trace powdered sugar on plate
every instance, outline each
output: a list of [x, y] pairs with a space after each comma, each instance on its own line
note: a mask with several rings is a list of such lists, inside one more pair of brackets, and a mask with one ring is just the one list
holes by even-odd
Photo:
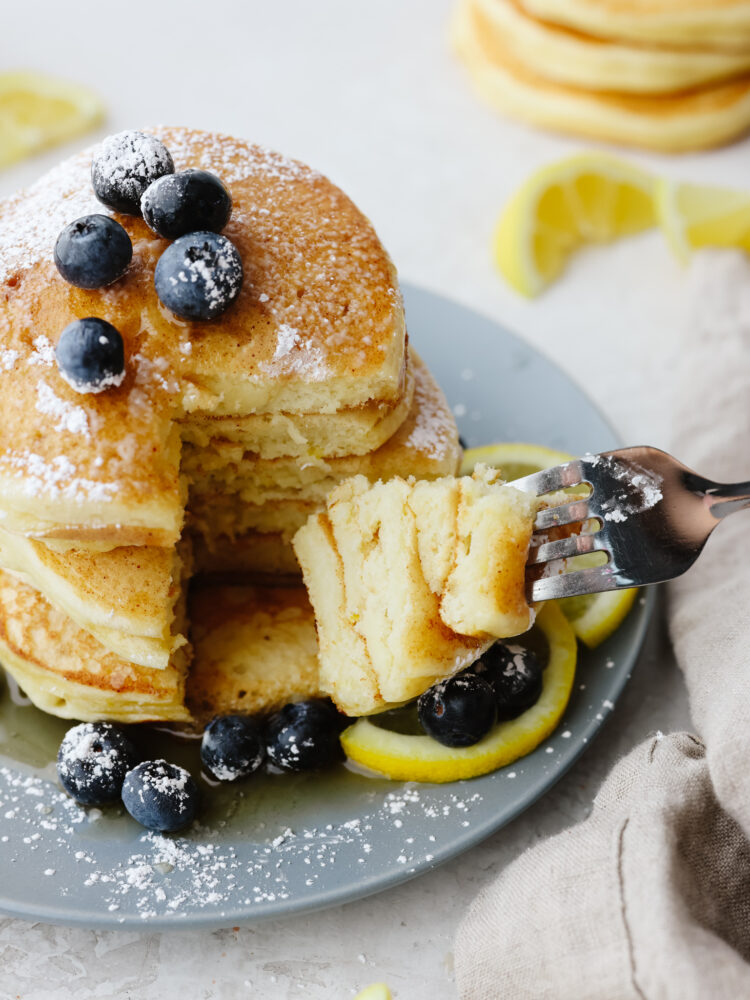
[[[438, 804], [432, 794], [415, 785], [400, 786], [391, 792], [373, 794], [371, 807], [360, 814], [322, 825], [285, 826], [238, 840], [228, 834], [228, 823], [223, 821], [213, 828], [196, 824], [186, 836], [170, 836], [144, 831], [133, 837], [138, 827], [118, 810], [82, 809], [49, 781], [0, 766], [0, 813], [3, 835], [0, 839], [0, 864], [16, 866], [25, 857], [31, 868], [58, 880], [57, 892], [88, 912], [97, 912], [100, 924], [132, 921], [176, 922], [203, 913], [219, 920], [279, 908], [301, 894], [308, 896], [312, 905], [339, 884], [340, 872], [375, 863], [392, 869], [395, 882], [431, 863], [443, 835], [451, 829], [466, 829], [484, 796], [469, 787], [441, 794]], [[101, 837], [104, 822], [124, 849], [113, 852], [111, 836]], [[239, 797], [253, 794], [249, 787]]]

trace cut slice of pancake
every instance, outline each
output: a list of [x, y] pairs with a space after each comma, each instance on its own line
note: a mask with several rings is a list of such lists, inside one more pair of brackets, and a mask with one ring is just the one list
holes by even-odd
[[187, 704], [194, 718], [204, 725], [216, 714], [261, 714], [276, 710], [291, 701], [319, 695], [318, 649], [313, 611], [304, 587], [211, 586], [195, 588], [190, 601], [195, 657], [187, 685]]
[[50, 714], [87, 721], [109, 719], [127, 722], [160, 721], [187, 721], [190, 717], [184, 706], [184, 689], [189, 650], [185, 645], [175, 651], [168, 666], [161, 669], [138, 666], [107, 650], [87, 631], [80, 628], [62, 611], [53, 607], [39, 592], [11, 575], [0, 572], [0, 662], [35, 705]]
[[174, 548], [136, 547], [120, 548], [101, 553], [73, 550], [61, 553], [51, 550], [41, 542], [0, 530], [0, 568], [15, 575], [41, 592], [53, 606], [64, 612], [81, 628], [89, 632], [110, 651], [138, 665], [161, 669], [166, 668], [174, 651], [187, 642], [181, 604], [183, 588], [191, 572], [190, 552], [186, 541]]
[[646, 94], [675, 93], [745, 74], [750, 71], [750, 46], [739, 52], [719, 52], [700, 49], [672, 49], [664, 47], [652, 47], [596, 37], [530, 16], [519, 0], [472, 0], [472, 5], [482, 16], [482, 31], [494, 33], [503, 45], [511, 49], [518, 61], [540, 76], [583, 89]]
[[537, 504], [536, 499], [502, 484], [497, 471], [478, 465], [471, 478], [446, 477], [430, 483], [398, 479], [371, 485], [362, 475], [343, 482], [330, 494], [324, 512], [313, 516], [296, 534], [293, 543], [315, 612], [318, 631], [321, 687], [347, 715], [370, 714], [417, 697], [435, 682], [471, 664], [494, 640], [526, 631], [534, 620], [525, 596], [525, 567]]
[[747, 51], [750, 46], [750, 2], [746, 0], [521, 0], [523, 7], [534, 16], [604, 38], [629, 40], [644, 45], [675, 47], [712, 48], [731, 51]]
[[191, 496], [239, 494], [243, 505], [275, 507], [277, 502], [289, 501], [322, 504], [330, 491], [338, 482], [360, 473], [372, 481], [389, 479], [396, 475], [430, 479], [455, 472], [461, 454], [455, 422], [441, 390], [422, 361], [413, 353], [414, 387], [412, 404], [407, 417], [391, 438], [375, 451], [341, 457], [283, 457], [265, 460], [252, 452], [238, 451], [237, 446], [227, 442], [214, 441], [212, 450], [204, 452], [186, 446], [183, 468], [191, 483]]
[[[224, 232], [240, 250], [246, 277], [238, 300], [217, 322], [191, 323], [173, 317], [157, 300], [153, 278], [155, 264], [167, 245], [137, 217], [117, 216], [133, 241], [133, 260], [125, 275], [111, 286], [93, 291], [74, 288], [56, 271], [52, 251], [61, 228], [78, 217], [103, 211], [90, 186], [90, 149], [58, 167], [27, 191], [0, 203], [0, 386], [5, 415], [0, 427], [0, 527], [35, 537], [117, 545], [175, 544], [181, 531], [186, 488], [179, 475], [181, 420], [185, 413], [233, 417], [259, 413], [330, 414], [363, 406], [396, 407], [404, 393], [405, 323], [395, 270], [370, 223], [333, 183], [298, 162], [230, 137], [175, 128], [158, 130], [179, 169], [198, 167], [216, 172], [232, 192], [233, 214]], [[127, 371], [122, 385], [97, 394], [78, 394], [58, 375], [53, 351], [61, 331], [74, 319], [94, 315], [113, 323], [123, 336]]]
[[634, 94], [596, 93], [549, 80], [522, 64], [513, 49], [488, 28], [469, 0], [462, 0], [453, 23], [453, 42], [467, 66], [477, 93], [496, 109], [533, 125], [584, 136], [666, 152], [678, 152], [710, 148], [733, 140], [750, 129], [750, 76], [677, 94], [651, 96]]

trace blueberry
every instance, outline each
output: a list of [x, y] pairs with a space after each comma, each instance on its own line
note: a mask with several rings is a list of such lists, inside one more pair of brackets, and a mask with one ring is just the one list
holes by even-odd
[[141, 763], [127, 774], [122, 789], [122, 800], [127, 810], [134, 819], [147, 829], [163, 832], [173, 832], [183, 828], [192, 822], [196, 814], [198, 802], [198, 788], [190, 773], [183, 768], [163, 760], [153, 760]]
[[156, 234], [168, 239], [175, 239], [183, 235], [198, 231], [220, 232], [228, 222], [232, 208], [231, 196], [221, 180], [213, 173], [196, 169], [190, 169], [159, 178], [148, 187], [141, 200], [141, 209], [145, 221]]
[[266, 751], [272, 763], [285, 770], [298, 771], [321, 769], [345, 758], [339, 739], [342, 718], [330, 702], [313, 699], [289, 704], [269, 718], [266, 728]]
[[522, 646], [497, 642], [474, 664], [472, 670], [490, 684], [494, 690], [499, 720], [513, 719], [537, 702], [541, 693], [543, 681], [543, 669], [538, 657], [530, 650]]
[[237, 715], [228, 715], [213, 719], [204, 731], [201, 746], [201, 760], [210, 774], [219, 781], [231, 781], [248, 776], [258, 769], [265, 757], [265, 748], [261, 729], [257, 722], [249, 716]]
[[59, 748], [57, 759], [57, 772], [64, 789], [79, 802], [86, 804], [103, 804], [119, 800], [125, 776], [136, 764], [138, 758], [134, 747], [121, 731], [110, 723], [82, 723], [68, 730]]
[[67, 282], [81, 288], [91, 289], [107, 286], [125, 273], [132, 257], [132, 245], [126, 230], [111, 217], [99, 214], [92, 214], [78, 219], [64, 228], [58, 237], [54, 250], [54, 259], [60, 273]]
[[124, 378], [124, 349], [122, 337], [117, 329], [104, 320], [93, 316], [73, 321], [62, 332], [55, 351], [55, 355], [60, 375], [79, 393], [98, 393], [112, 386], [119, 386]]
[[96, 196], [102, 203], [119, 212], [137, 216], [141, 214], [141, 197], [150, 184], [160, 177], [175, 172], [171, 155], [162, 142], [155, 137], [136, 131], [125, 131], [109, 137], [103, 141], [92, 160], [91, 177]]
[[464, 672], [434, 685], [419, 697], [417, 704], [419, 720], [425, 732], [442, 744], [451, 747], [463, 747], [475, 744], [489, 732], [495, 722], [495, 703], [492, 689], [488, 683], [475, 674]]
[[174, 313], [182, 318], [196, 320], [211, 320], [223, 313], [237, 297], [242, 286], [243, 270], [241, 258], [235, 246], [224, 236], [206, 231], [183, 236], [170, 245], [158, 260], [155, 271], [155, 288], [160, 301]]

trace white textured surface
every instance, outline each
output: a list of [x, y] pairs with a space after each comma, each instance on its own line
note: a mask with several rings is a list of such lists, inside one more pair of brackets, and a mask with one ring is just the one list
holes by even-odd
[[[559, 285], [533, 304], [520, 300], [503, 285], [493, 270], [487, 247], [497, 213], [511, 190], [535, 166], [577, 148], [579, 144], [504, 122], [475, 102], [445, 43], [448, 0], [381, 0], [373, 5], [337, 0], [259, 0], [168, 3], [164, 0], [133, 0], [128, 6], [41, 1], [3, 11], [3, 48], [17, 66], [76, 76], [100, 90], [112, 112], [104, 133], [156, 122], [187, 124], [243, 135], [307, 161], [336, 180], [372, 218], [405, 278], [468, 304], [514, 328], [586, 386], [628, 442], [664, 445], [669, 439], [669, 376], [679, 350], [685, 280], [656, 233], [579, 256]], [[481, 885], [527, 845], [583, 816], [612, 761], [650, 731], [688, 725], [684, 690], [658, 627], [625, 694], [598, 741], [556, 789], [509, 827], [457, 861], [389, 893], [325, 913], [233, 932], [156, 935], [87, 932], [0, 919], [0, 996], [37, 1000], [117, 1000], [343, 998], [376, 979], [389, 981], [397, 1000], [440, 1000], [454, 996], [450, 955], [453, 931], [465, 906]], [[673, 176], [739, 185], [746, 183], [746, 143], [727, 150], [670, 160], [652, 156], [632, 157]], [[0, 175], [0, 194], [27, 183], [71, 149], [53, 152]]]

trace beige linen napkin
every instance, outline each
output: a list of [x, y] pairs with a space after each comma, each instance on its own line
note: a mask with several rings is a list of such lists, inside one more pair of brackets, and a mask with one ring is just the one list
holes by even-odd
[[[750, 994], [750, 513], [742, 513], [721, 524], [691, 572], [669, 586], [669, 625], [679, 663], [685, 675], [697, 737], [684, 732], [650, 739], [620, 761], [605, 781], [588, 820], [525, 852], [477, 897], [458, 931], [455, 953], [458, 990], [462, 1000], [740, 1000]], [[665, 374], [665, 392], [673, 379], [676, 391], [674, 454], [701, 474], [726, 482], [750, 478], [750, 264], [744, 254], [716, 252], [696, 258], [692, 280], [692, 308], [679, 371]]]

